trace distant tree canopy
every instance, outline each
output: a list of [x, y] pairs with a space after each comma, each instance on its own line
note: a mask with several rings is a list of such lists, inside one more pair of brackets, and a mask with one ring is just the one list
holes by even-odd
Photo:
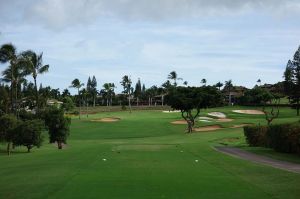
[[288, 95], [290, 100], [290, 103], [296, 108], [298, 117], [300, 114], [300, 45], [297, 51], [296, 51], [294, 55], [293, 60], [289, 60], [287, 64], [286, 69], [284, 73], [284, 79], [285, 79], [284, 83], [284, 87], [286, 95]]
[[208, 86], [202, 87], [180, 87], [174, 88], [169, 90], [169, 93], [166, 97], [166, 103], [171, 106], [172, 109], [180, 110], [183, 118], [187, 121], [188, 127], [187, 132], [190, 133], [193, 131], [193, 127], [195, 123], [195, 120], [198, 116], [200, 112], [200, 109], [218, 106], [222, 104], [223, 99], [221, 94], [216, 87]]
[[275, 98], [277, 97], [275, 96], [267, 90], [263, 88], [257, 86], [252, 89], [245, 91], [244, 95], [243, 96], [239, 98], [239, 103], [242, 105], [263, 105]]

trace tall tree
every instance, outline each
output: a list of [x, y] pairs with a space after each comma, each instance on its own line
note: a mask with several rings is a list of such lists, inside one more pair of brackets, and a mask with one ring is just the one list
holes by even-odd
[[173, 71], [169, 73], [171, 74], [168, 75], [168, 79], [173, 80], [173, 84], [176, 88], [177, 85], [177, 81], [179, 80], [182, 80], [182, 78], [179, 78], [176, 72], [177, 71]]
[[140, 79], [139, 78], [135, 86], [134, 96], [136, 97], [137, 101], [137, 106], [139, 106], [139, 100], [142, 94], [142, 87]]
[[133, 88], [131, 86], [132, 82], [129, 76], [127, 75], [126, 75], [122, 77], [122, 81], [120, 82], [123, 87], [123, 92], [128, 98], [128, 103], [130, 111], [130, 113], [132, 112], [131, 103], [131, 96]]
[[84, 84], [80, 82], [80, 80], [76, 78], [77, 79], [75, 79], [71, 82], [71, 86], [69, 87], [76, 88], [78, 92], [79, 108], [79, 119], [81, 119], [81, 104], [80, 89], [83, 85], [84, 87]]
[[223, 87], [223, 83], [219, 82], [218, 83], [217, 82], [215, 86], [219, 89], [220, 92], [222, 85]]
[[55, 106], [50, 106], [45, 112], [45, 123], [48, 130], [49, 135], [50, 143], [57, 143], [58, 149], [62, 149], [64, 143], [65, 144], [66, 144], [67, 138], [69, 135], [71, 120], [70, 118], [64, 116], [64, 112], [63, 109], [58, 108]]
[[232, 80], [227, 80], [229, 81], [225, 81], [225, 86], [224, 90], [227, 90], [228, 92], [228, 98], [229, 96], [228, 102], [230, 106], [232, 103], [232, 99], [231, 95], [232, 87], [233, 87]]
[[104, 92], [102, 92], [104, 95], [106, 99], [107, 106], [111, 106], [112, 104], [112, 97], [113, 97], [115, 93], [114, 94], [115, 84], [113, 83], [106, 83], [103, 85], [103, 89], [102, 91]]
[[37, 111], [39, 111], [39, 105], [40, 107], [39, 100], [39, 95], [37, 85], [37, 76], [38, 74], [42, 74], [48, 72], [49, 68], [49, 65], [43, 65], [43, 53], [41, 53], [38, 55], [34, 52], [30, 50], [23, 52], [22, 54], [28, 61], [26, 65], [26, 69], [28, 74], [31, 74], [34, 80], [35, 89], [36, 107]]
[[204, 77], [201, 81], [201, 82], [205, 87], [207, 82], [207, 81]]
[[284, 83], [285, 93], [289, 96], [290, 102], [296, 109], [297, 111], [297, 116], [299, 116], [300, 114], [300, 45], [297, 51], [296, 51], [294, 55], [293, 60], [289, 60], [287, 64], [286, 69], [284, 73], [284, 77], [285, 79]]
[[[22, 70], [22, 65], [23, 65], [25, 61], [20, 54], [18, 54], [16, 49], [14, 45], [10, 44], [5, 44], [0, 47], [0, 62], [3, 63], [9, 63], [9, 65], [7, 69], [3, 72], [4, 77], [4, 81], [9, 82], [10, 82], [10, 97], [11, 111], [16, 113], [16, 109], [14, 106], [17, 102], [17, 93], [19, 80], [25, 76], [25, 74]], [[15, 100], [14, 97], [14, 92], [15, 94]]]
[[90, 91], [93, 98], [93, 107], [97, 106], [96, 105], [96, 99], [98, 91], [97, 90], [97, 81], [95, 77], [96, 76], [93, 76], [91, 82], [90, 87], [91, 85], [91, 89]]

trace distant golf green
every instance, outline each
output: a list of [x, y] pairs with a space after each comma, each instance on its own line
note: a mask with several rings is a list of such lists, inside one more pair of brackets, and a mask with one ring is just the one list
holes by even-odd
[[[101, 198], [105, 199], [114, 198], [172, 198], [219, 198], [256, 199], [281, 198], [285, 199], [300, 198], [300, 174], [293, 173], [263, 165], [257, 164], [220, 153], [214, 149], [214, 146], [225, 144], [240, 146], [245, 146], [243, 128], [229, 128], [235, 125], [265, 123], [264, 115], [250, 115], [231, 112], [235, 109], [253, 109], [253, 107], [229, 107], [223, 108], [207, 109], [201, 113], [201, 117], [208, 117], [207, 113], [216, 111], [224, 113], [234, 121], [226, 122], [213, 120], [197, 122], [195, 126], [221, 125], [222, 129], [214, 131], [185, 134], [186, 125], [170, 123], [181, 118], [180, 113], [164, 113], [160, 110], [155, 111], [151, 110], [127, 112], [108, 112], [91, 115], [87, 118], [83, 114], [81, 120], [73, 117], [68, 145], [62, 150], [58, 150], [56, 145], [47, 143], [47, 137], [45, 133], [45, 144], [39, 149], [34, 148], [31, 153], [27, 153], [25, 148], [16, 148], [10, 157], [5, 154], [5, 145], [1, 145], [0, 162], [0, 199], [22, 199], [55, 198], [68, 199]], [[298, 121], [295, 111], [288, 108], [281, 108], [279, 118], [274, 123]], [[121, 118], [118, 122], [100, 122], [100, 118]], [[272, 151], [270, 155], [274, 158], [282, 158], [283, 154], [276, 153]], [[299, 162], [298, 157], [289, 155], [287, 160]], [[265, 154], [269, 151], [260, 152], [257, 148], [259, 154]]]

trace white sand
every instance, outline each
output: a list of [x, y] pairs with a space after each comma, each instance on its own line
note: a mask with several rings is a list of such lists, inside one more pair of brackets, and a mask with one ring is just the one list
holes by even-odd
[[226, 115], [224, 113], [218, 112], [210, 112], [212, 113], [208, 113], [208, 115], [220, 118], [226, 118]]
[[261, 115], [265, 114], [261, 111], [259, 110], [233, 110], [232, 112], [244, 114], [260, 115]]

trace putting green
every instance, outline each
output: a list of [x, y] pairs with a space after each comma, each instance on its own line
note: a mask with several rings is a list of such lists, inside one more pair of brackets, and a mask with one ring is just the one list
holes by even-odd
[[[127, 112], [114, 112], [91, 115], [87, 118], [80, 120], [72, 118], [71, 135], [68, 142], [68, 147], [60, 151], [53, 144], [47, 144], [47, 135], [45, 135], [46, 141], [40, 149], [34, 149], [28, 155], [25, 148], [17, 148], [9, 158], [2, 150], [0, 154], [0, 198], [15, 199], [60, 198], [64, 199], [101, 198], [201, 198], [246, 198], [300, 198], [300, 175], [239, 159], [218, 152], [212, 147], [224, 143], [244, 143], [244, 138], [242, 128], [228, 128], [235, 125], [259, 123], [265, 124], [264, 115], [246, 115], [232, 112], [233, 108], [208, 109], [200, 114], [205, 117], [208, 112], [222, 112], [234, 121], [222, 123], [214, 121], [208, 125], [220, 125], [224, 128], [214, 131], [189, 134], [185, 134], [186, 125], [172, 125], [172, 121], [180, 120], [180, 113], [166, 114], [161, 111], [135, 111], [131, 114]], [[294, 110], [282, 107], [279, 118], [273, 122], [284, 122], [297, 121]], [[91, 122], [90, 120], [101, 118], [115, 118], [120, 118], [120, 121], [113, 123]], [[197, 122], [196, 127], [202, 127], [209, 124]], [[5, 149], [5, 145], [0, 145], [1, 150]], [[243, 107], [234, 107], [234, 109], [243, 109]]]

